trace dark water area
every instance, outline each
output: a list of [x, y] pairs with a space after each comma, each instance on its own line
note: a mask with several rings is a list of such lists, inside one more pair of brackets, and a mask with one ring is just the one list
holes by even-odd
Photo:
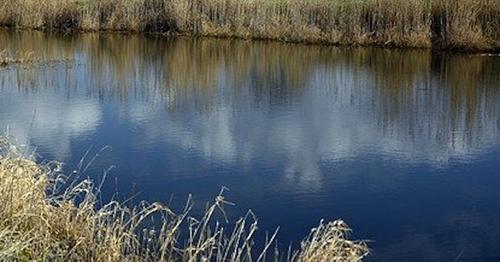
[[500, 58], [461, 54], [435, 53], [423, 50], [392, 50], [369, 48], [343, 48], [229, 40], [151, 37], [108, 34], [52, 35], [35, 32], [0, 32], [0, 48], [12, 53], [33, 51], [35, 57], [44, 61], [28, 65], [12, 65], [0, 68], [0, 126], [16, 137], [19, 143], [35, 148], [41, 159], [65, 161], [67, 170], [75, 169], [88, 150], [87, 164], [94, 155], [100, 153], [84, 175], [99, 179], [111, 167], [103, 193], [108, 200], [117, 193], [119, 198], [139, 194], [136, 199], [167, 202], [180, 208], [190, 193], [200, 206], [214, 198], [223, 186], [229, 187], [226, 198], [238, 205], [226, 209], [232, 221], [250, 209], [258, 215], [261, 235], [280, 226], [279, 242], [283, 245], [296, 244], [322, 219], [331, 220], [342, 217], [354, 229], [353, 238], [372, 240], [370, 259], [384, 261], [500, 261], [500, 101]]

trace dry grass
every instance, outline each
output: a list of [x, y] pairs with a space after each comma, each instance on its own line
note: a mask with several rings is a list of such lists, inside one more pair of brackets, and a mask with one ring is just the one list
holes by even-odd
[[471, 50], [500, 50], [500, 1], [496, 0], [300, 0], [107, 0], [10, 0], [0, 4], [0, 25], [22, 28], [77, 30], [104, 30], [139, 31], [209, 36], [280, 40], [284, 41], [349, 45], [370, 45], [408, 47], [441, 48]]
[[[192, 205], [190, 200], [181, 214], [177, 214], [161, 203], [143, 204], [130, 208], [118, 202], [99, 205], [97, 200], [96, 189], [91, 180], [85, 180], [75, 185], [65, 185], [66, 178], [60, 173], [61, 167], [59, 163], [53, 162], [41, 165], [22, 154], [23, 150], [13, 145], [10, 138], [0, 137], [0, 260], [83, 261], [263, 261], [267, 259], [279, 261], [358, 261], [368, 254], [366, 243], [348, 241], [347, 236], [350, 230], [344, 222], [340, 221], [326, 223], [321, 222], [302, 243], [298, 251], [281, 254], [273, 249], [276, 233], [267, 239], [267, 243], [261, 251], [254, 250], [254, 239], [257, 229], [256, 219], [251, 212], [233, 224], [217, 223], [218, 212], [225, 216], [223, 207], [227, 203], [222, 193], [216, 197], [214, 203], [208, 206], [203, 216], [197, 219], [189, 215]], [[234, 228], [229, 233], [224, 225]], [[185, 236], [179, 237], [183, 231]], [[155, 228], [152, 224], [160, 225]]]

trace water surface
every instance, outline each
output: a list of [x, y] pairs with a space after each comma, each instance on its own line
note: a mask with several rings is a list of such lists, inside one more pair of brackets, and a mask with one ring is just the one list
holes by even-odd
[[57, 159], [65, 162], [68, 170], [75, 169], [88, 150], [90, 156], [100, 154], [85, 174], [98, 179], [112, 165], [103, 194], [108, 199], [117, 194], [121, 198], [139, 193], [138, 199], [168, 202], [180, 207], [190, 192], [197, 203], [204, 203], [214, 197], [223, 185], [231, 189], [225, 196], [238, 205], [227, 210], [233, 219], [252, 209], [259, 217], [261, 234], [281, 225], [280, 241], [284, 246], [298, 243], [320, 219], [344, 218], [354, 228], [353, 237], [373, 240], [371, 258], [384, 261], [456, 261], [500, 260], [500, 110], [500, 58], [412, 50], [408, 51], [365, 48], [342, 48], [228, 40], [126, 36], [111, 34], [51, 35], [34, 32], [0, 32], [0, 49], [21, 52], [33, 51], [36, 57], [46, 62], [29, 65], [16, 65], [0, 68], [0, 128], [7, 128], [21, 142], [35, 148], [42, 159]]

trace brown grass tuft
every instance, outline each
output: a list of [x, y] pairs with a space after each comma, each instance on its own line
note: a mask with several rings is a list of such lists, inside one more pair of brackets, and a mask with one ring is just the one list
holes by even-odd
[[[274, 260], [303, 261], [359, 261], [368, 254], [366, 243], [348, 241], [347, 234], [350, 230], [343, 221], [326, 223], [321, 222], [302, 243], [300, 250], [283, 255], [276, 251], [270, 252], [270, 248], [275, 242], [277, 231], [269, 238], [263, 250], [255, 251], [253, 240], [257, 230], [257, 221], [251, 212], [231, 225], [232, 232], [225, 231], [224, 223], [218, 223], [215, 218], [218, 211], [224, 214], [223, 207], [227, 202], [221, 192], [200, 219], [189, 216], [193, 201], [188, 201], [185, 209], [179, 215], [160, 203], [144, 204], [134, 207], [128, 207], [116, 201], [98, 206], [96, 190], [91, 180], [85, 180], [76, 185], [70, 186], [64, 184], [65, 178], [60, 174], [61, 167], [59, 163], [53, 162], [41, 165], [22, 155], [23, 150], [13, 145], [10, 138], [0, 137], [0, 260], [82, 261], [263, 261], [266, 257]], [[160, 227], [149, 227], [153, 218], [160, 219]], [[184, 229], [187, 234], [182, 240], [180, 234]]]

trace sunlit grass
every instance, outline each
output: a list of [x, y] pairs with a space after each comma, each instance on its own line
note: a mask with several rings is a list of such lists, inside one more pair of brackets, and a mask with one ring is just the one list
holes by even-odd
[[[228, 204], [221, 191], [212, 204], [208, 205], [202, 217], [195, 218], [190, 215], [193, 204], [190, 199], [182, 212], [176, 213], [161, 203], [143, 203], [132, 208], [114, 200], [104, 205], [98, 201], [98, 189], [91, 180], [84, 180], [76, 184], [68, 185], [66, 177], [61, 174], [61, 163], [51, 162], [43, 164], [36, 163], [33, 158], [25, 155], [25, 150], [11, 143], [12, 139], [7, 137], [0, 137], [0, 260], [41, 261], [262, 261], [266, 260], [283, 261], [359, 261], [368, 254], [366, 243], [348, 240], [349, 227], [341, 220], [327, 223], [321, 222], [301, 244], [300, 249], [283, 253], [274, 250], [278, 230], [268, 237], [265, 246], [260, 250], [255, 250], [254, 241], [257, 231], [257, 220], [250, 210], [245, 216], [234, 223], [218, 222], [217, 217], [225, 218], [224, 206]], [[179, 237], [183, 231], [185, 237]]]
[[152, 32], [254, 39], [267, 39], [294, 42], [320, 43], [346, 45], [371, 45], [405, 47], [442, 48], [469, 50], [500, 50], [500, 1], [495, 0], [366, 0], [180, 0], [11, 0], [0, 4], [0, 25], [22, 28], [78, 30], [115, 30], [141, 32]]

